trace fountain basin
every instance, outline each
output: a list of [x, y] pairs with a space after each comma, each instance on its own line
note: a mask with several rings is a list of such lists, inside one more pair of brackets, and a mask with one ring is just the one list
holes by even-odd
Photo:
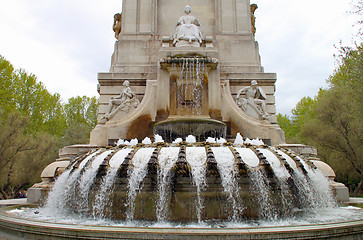
[[244, 220], [254, 221], [259, 220], [265, 221], [278, 220], [294, 217], [310, 209], [322, 209], [336, 206], [329, 181], [312, 163], [301, 158], [290, 151], [266, 146], [255, 146], [250, 144], [214, 143], [201, 142], [195, 143], [184, 142], [169, 144], [160, 142], [151, 144], [139, 144], [135, 146], [124, 145], [112, 148], [101, 148], [75, 158], [63, 174], [59, 176], [45, 203], [44, 211], [55, 217], [60, 216], [67, 218], [71, 215], [121, 221], [152, 221], [156, 223], [165, 222], [189, 224], [199, 224], [206, 222], [222, 223], [226, 221], [237, 222]]
[[219, 138], [226, 138], [226, 134], [227, 128], [226, 124], [220, 121], [212, 119], [198, 118], [181, 118], [173, 120], [175, 119], [162, 121], [155, 124], [153, 132], [158, 135], [162, 136], [165, 141], [170, 142], [178, 138], [184, 139], [187, 135], [192, 135], [196, 137], [197, 141], [201, 142], [206, 140], [208, 137]]
[[63, 224], [37, 221], [16, 217], [5, 212], [10, 209], [2, 208], [0, 211], [0, 231], [21, 239], [120, 239], [323, 239], [363, 239], [363, 220], [341, 222], [322, 224], [301, 225], [293, 226], [252, 227], [240, 228], [207, 228], [189, 227], [182, 228], [160, 227], [137, 227], [109, 226], [105, 225], [101, 226], [93, 226], [76, 224]]

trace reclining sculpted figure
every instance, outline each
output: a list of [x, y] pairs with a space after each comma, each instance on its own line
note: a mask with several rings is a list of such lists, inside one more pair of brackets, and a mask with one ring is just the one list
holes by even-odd
[[258, 84], [256, 80], [252, 80], [251, 82], [251, 86], [247, 86], [238, 91], [236, 103], [244, 111], [246, 112], [248, 104], [249, 104], [256, 110], [260, 117], [261, 118], [265, 120], [269, 118], [269, 115], [266, 110], [266, 95], [263, 91], [258, 85]]
[[139, 105], [139, 101], [135, 96], [135, 95], [131, 90], [130, 86], [130, 82], [126, 80], [123, 84], [125, 88], [122, 91], [119, 96], [115, 97], [111, 97], [110, 101], [109, 102], [107, 110], [105, 114], [102, 118], [103, 119], [110, 120], [117, 112], [122, 111], [126, 113], [128, 113], [130, 109], [132, 101], [133, 102], [134, 102], [133, 106], [136, 107]]

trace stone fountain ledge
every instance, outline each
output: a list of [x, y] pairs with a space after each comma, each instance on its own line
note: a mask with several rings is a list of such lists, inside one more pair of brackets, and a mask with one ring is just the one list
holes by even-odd
[[363, 239], [363, 220], [323, 224], [296, 226], [270, 227], [229, 228], [166, 228], [144, 227], [122, 227], [63, 224], [33, 221], [12, 216], [6, 212], [8, 208], [2, 208], [0, 211], [0, 232], [23, 239], [59, 239], [183, 239], [280, 239], [315, 239], [319, 238], [330, 239]]
[[25, 205], [29, 203], [27, 203], [27, 198], [20, 198], [18, 199], [12, 199], [0, 200], [0, 207], [11, 206]]

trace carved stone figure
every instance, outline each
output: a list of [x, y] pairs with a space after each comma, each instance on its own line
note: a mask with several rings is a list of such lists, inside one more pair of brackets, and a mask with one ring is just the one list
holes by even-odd
[[261, 118], [265, 120], [269, 118], [269, 116], [267, 112], [266, 111], [266, 96], [262, 89], [258, 85], [257, 81], [256, 80], [252, 80], [251, 82], [251, 86], [248, 86], [243, 88], [238, 92], [236, 101], [238, 106], [249, 115], [248, 113], [249, 109], [251, 106], [253, 110], [257, 112], [260, 117]]
[[257, 4], [251, 4], [250, 6], [251, 16], [251, 20], [252, 32], [254, 36], [256, 31], [255, 22], [256, 18], [254, 14], [257, 8], [258, 8]]
[[[179, 46], [188, 46], [187, 43], [191, 46], [195, 46], [199, 47], [202, 42], [202, 34], [200, 30], [200, 24], [199, 20], [194, 17], [195, 16], [190, 15], [191, 11], [191, 6], [187, 5], [184, 10], [186, 14], [180, 18], [176, 25], [175, 32], [173, 38], [173, 44], [178, 47]], [[179, 44], [184, 41], [185, 44]]]
[[133, 101], [134, 107], [138, 107], [139, 101], [135, 96], [135, 95], [131, 90], [130, 86], [130, 82], [126, 80], [123, 84], [125, 87], [122, 91], [120, 95], [116, 97], [111, 97], [106, 114], [101, 118], [103, 119], [110, 120], [117, 112], [122, 111], [126, 113], [128, 113], [130, 109], [132, 103]]
[[121, 31], [121, 15], [120, 13], [116, 13], [114, 16], [113, 30], [115, 33], [115, 37], [118, 41], [119, 38], [119, 35]]

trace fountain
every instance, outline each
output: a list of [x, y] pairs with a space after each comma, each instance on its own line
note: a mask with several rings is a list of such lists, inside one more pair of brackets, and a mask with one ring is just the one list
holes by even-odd
[[[60, 150], [60, 158], [45, 168], [41, 175], [43, 182], [35, 185], [28, 191], [28, 202], [41, 204], [35, 208], [6, 209], [0, 212], [0, 229], [26, 237], [63, 239], [76, 238], [99, 239], [104, 238], [173, 239], [226, 238], [283, 239], [336, 238], [349, 239], [363, 235], [362, 211], [338, 207], [338, 202], [346, 201], [348, 189], [332, 180], [334, 173], [329, 166], [312, 157], [314, 153], [309, 146], [284, 144], [284, 134], [277, 124], [274, 99], [276, 75], [264, 72], [260, 62], [257, 43], [254, 38], [255, 27], [251, 21], [249, 0], [202, 1], [190, 0], [196, 17], [192, 16], [192, 8], [183, 1], [143, 1], [123, 0], [123, 14], [116, 14], [114, 28], [117, 39], [109, 73], [99, 73], [100, 104], [97, 125], [91, 133], [90, 144], [69, 146]], [[184, 15], [177, 20], [175, 14]]]

